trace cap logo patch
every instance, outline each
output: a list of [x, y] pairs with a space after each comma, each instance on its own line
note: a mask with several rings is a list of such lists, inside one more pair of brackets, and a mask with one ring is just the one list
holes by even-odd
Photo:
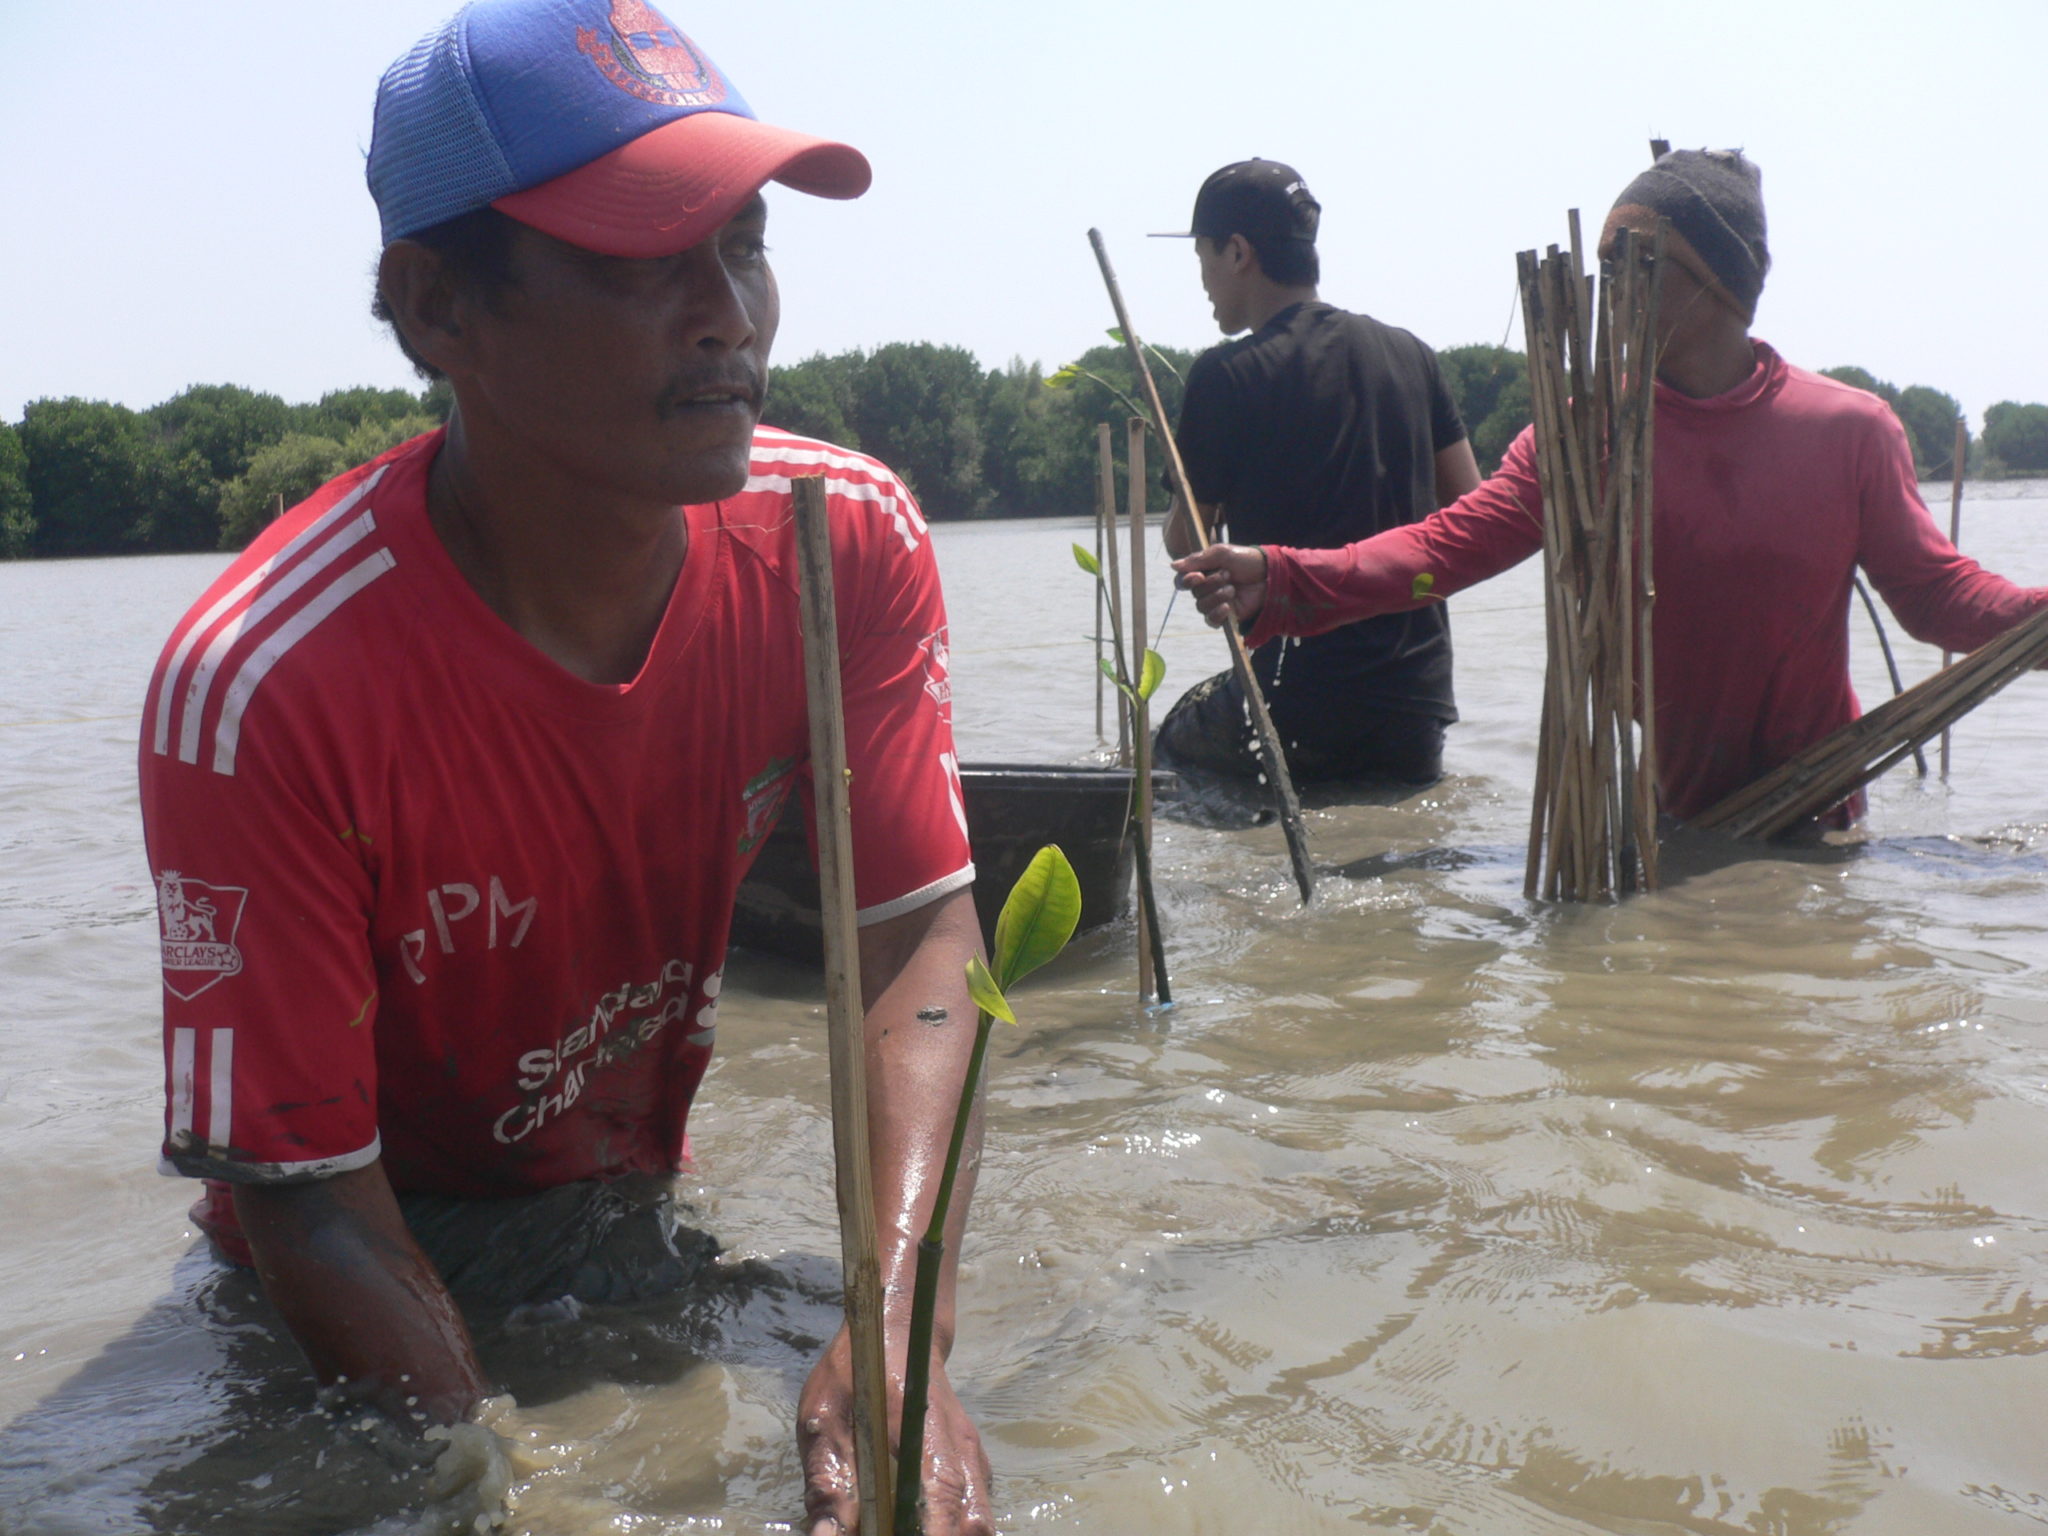
[[578, 26], [577, 47], [612, 84], [638, 98], [658, 105], [692, 108], [714, 107], [727, 100], [727, 85], [716, 69], [678, 29], [641, 0], [612, 0], [609, 31]]

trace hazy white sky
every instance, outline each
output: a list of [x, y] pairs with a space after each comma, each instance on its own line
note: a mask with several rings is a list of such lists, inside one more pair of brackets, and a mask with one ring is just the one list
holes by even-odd
[[[1438, 347], [1502, 338], [1511, 314], [1514, 251], [1561, 238], [1569, 206], [1595, 220], [1647, 157], [1646, 140], [1746, 148], [1763, 167], [1775, 265], [1756, 330], [1808, 367], [1856, 362], [1893, 381], [1945, 387], [1976, 417], [1997, 399], [2048, 400], [2047, 0], [1726, 0], [1696, 4], [1195, 0], [870, 0], [675, 0], [666, 10], [727, 71], [762, 117], [855, 142], [875, 163], [875, 190], [853, 205], [774, 197], [770, 237], [785, 299], [780, 359], [917, 338], [966, 346], [991, 366], [1017, 355], [1054, 365], [1099, 340], [1110, 319], [1084, 233], [1101, 225], [1147, 339], [1198, 346], [1214, 338], [1186, 242], [1145, 241], [1145, 231], [1184, 228], [1194, 189], [1214, 166], [1255, 153], [1295, 163], [1323, 204], [1324, 297], [1408, 327]], [[383, 67], [452, 9], [450, 0], [105, 0], [88, 7], [0, 0], [0, 420], [38, 396], [82, 395], [147, 406], [194, 382], [238, 382], [301, 400], [347, 384], [416, 382], [365, 310], [378, 227], [361, 176], [375, 82]]]

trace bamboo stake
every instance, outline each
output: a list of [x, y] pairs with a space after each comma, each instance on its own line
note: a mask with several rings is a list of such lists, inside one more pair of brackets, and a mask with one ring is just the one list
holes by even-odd
[[[1172, 1000], [1169, 975], [1156, 904], [1148, 838], [1139, 835], [1138, 788], [1142, 775], [1134, 768], [1124, 813], [1122, 837], [1128, 838], [1133, 854], [1140, 915], [1137, 931], [1143, 947], [1149, 950], [1157, 1003], [1168, 1006]], [[1112, 603], [1111, 664], [1114, 670], [1120, 700], [1127, 700], [1143, 676], [1141, 655], [1139, 672], [1134, 676], [1128, 662], [1127, 638], [1119, 620], [1120, 604]], [[1139, 732], [1137, 739], [1144, 746], [1146, 767], [1143, 776], [1149, 805], [1150, 735]], [[1098, 569], [1096, 579], [1099, 585], [1105, 579]]]
[[[1965, 418], [1958, 416], [1955, 427], [1952, 467], [1951, 512], [1949, 531], [1950, 544], [1959, 549], [1961, 511], [1968, 445], [1968, 432]], [[1945, 783], [1949, 778], [1951, 755], [1951, 732], [1945, 727], [1940, 738], [1939, 759], [1940, 777]], [[1941, 665], [1945, 670], [1951, 663], [1953, 654], [1944, 648]], [[1924, 760], [1921, 765], [1921, 776], [1925, 776]]]
[[867, 1115], [864, 1026], [858, 955], [849, 788], [830, 532], [823, 477], [817, 474], [795, 479], [794, 496], [800, 576], [800, 598], [820, 881], [837, 1200], [840, 1221], [845, 1307], [853, 1364], [853, 1426], [861, 1529], [880, 1533], [894, 1504], [890, 1485], [894, 1469], [886, 1453], [888, 1424], [881, 1285]]
[[[1105, 615], [1106, 599], [1103, 582], [1094, 582], [1095, 629], [1094, 634], [1095, 660], [1095, 726], [1099, 748], [1106, 743], [1105, 726], [1105, 696], [1109, 681], [1101, 669], [1105, 654]], [[1104, 546], [1108, 522], [1102, 498], [1098, 489], [1095, 523], [1094, 555], [1099, 566], [1104, 558]]]
[[[1127, 422], [1126, 495], [1130, 529], [1131, 637], [1130, 655], [1140, 677], [1149, 637], [1145, 581], [1146, 503], [1147, 499], [1145, 425], [1143, 418], [1132, 418]], [[1134, 835], [1148, 863], [1152, 847], [1151, 741], [1149, 727], [1149, 701], [1141, 697], [1131, 707], [1135, 798]], [[1153, 998], [1157, 992], [1150, 915], [1141, 902], [1137, 917], [1138, 985], [1140, 1000]]]
[[[1858, 575], [1852, 575], [1852, 586], [1861, 601], [1872, 624], [1893, 686], [1895, 696], [1905, 691], [1901, 673], [1891, 647], [1888, 634], [1869, 589]], [[1924, 779], [1928, 772], [1925, 755], [1916, 744], [1912, 751], [1919, 777]], [[1949, 654], [1944, 652], [1943, 667], [1949, 665]], [[1948, 734], [1944, 730], [1944, 743]]]
[[[1568, 245], [1518, 256], [1539, 480], [1542, 484], [1546, 630], [1548, 653], [1524, 893], [1549, 899], [1605, 899], [1656, 884], [1654, 685], [1649, 614], [1654, 598], [1649, 525], [1656, 338], [1654, 315], [1661, 242], [1622, 232], [1598, 282], [1583, 270], [1584, 236], [1574, 211]], [[1640, 747], [1635, 734], [1638, 714], [1645, 720]]]
[[1656, 598], [1654, 571], [1654, 434], [1655, 384], [1660, 340], [1657, 328], [1666, 245], [1665, 229], [1660, 225], [1651, 245], [1649, 272], [1640, 296], [1641, 322], [1631, 376], [1636, 390], [1635, 452], [1640, 559], [1636, 592], [1641, 744], [1637, 770], [1639, 851], [1645, 890], [1656, 890], [1661, 883], [1661, 858], [1658, 831], [1655, 667], [1651, 628]]
[[[1098, 584], [1098, 593], [1107, 586], [1112, 635], [1124, 633], [1119, 568], [1120, 562], [1112, 429], [1108, 423], [1099, 423], [1097, 429], [1098, 462], [1097, 487], [1099, 520], [1106, 529], [1107, 582]], [[1119, 730], [1117, 764], [1124, 768], [1132, 765], [1132, 740], [1129, 702], [1119, 689], [1117, 696]], [[1102, 675], [1098, 664], [1098, 678]]]
[[[1273, 794], [1302, 904], [1311, 902], [1316, 884], [1298, 801], [1282, 747], [1236, 623], [1227, 613], [1221, 626], [1230, 649], [1233, 667], [1249, 708], [1268, 785]], [[1199, 506], [1195, 501], [1179, 448], [1156, 384], [1129, 316], [1100, 231], [1091, 227], [1089, 237], [1121, 331], [1146, 396], [1177, 487], [1201, 546], [1212, 542]]]

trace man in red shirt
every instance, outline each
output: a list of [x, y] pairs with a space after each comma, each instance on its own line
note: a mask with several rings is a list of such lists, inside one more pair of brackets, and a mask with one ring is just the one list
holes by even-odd
[[[1736, 152], [1667, 152], [1616, 201], [1603, 236], [1668, 220], [1671, 232], [1661, 304], [1654, 457], [1655, 699], [1662, 809], [1689, 818], [1857, 717], [1859, 707], [1849, 680], [1847, 616], [1854, 570], [1862, 566], [1911, 635], [1956, 652], [1973, 650], [2048, 602], [2048, 588], [2020, 589], [1957, 553], [1920, 501], [1904, 429], [1878, 398], [1791, 365], [1749, 331], [1769, 263], [1757, 169]], [[1217, 623], [1226, 605], [1249, 629], [1253, 646], [1279, 634], [1314, 634], [1367, 615], [1406, 611], [1450, 596], [1531, 556], [1541, 547], [1541, 500], [1531, 431], [1523, 432], [1491, 480], [1423, 521], [1333, 550], [1216, 545], [1175, 564], [1203, 612]]]
[[[163, 927], [168, 1169], [209, 1181], [194, 1216], [228, 1256], [251, 1264], [321, 1380], [400, 1417], [452, 1422], [490, 1392], [455, 1298], [625, 1300], [685, 1284], [715, 1246], [678, 1226], [666, 1182], [685, 1156], [687, 1111], [711, 1053], [733, 893], [765, 832], [808, 773], [790, 477], [823, 472], [830, 506], [846, 706], [878, 1210], [892, 1373], [900, 1389], [912, 1268], [973, 1032], [962, 968], [978, 943], [946, 683], [946, 622], [927, 530], [907, 490], [877, 461], [759, 425], [779, 300], [765, 256], [763, 182], [839, 198], [866, 190], [868, 165], [854, 149], [758, 123], [714, 64], [661, 16], [630, 0], [478, 0], [392, 67], [380, 87], [368, 175], [384, 223], [377, 306], [417, 365], [453, 386], [450, 424], [346, 474], [270, 527], [173, 631], [150, 688], [141, 747], [142, 806]], [[819, 1530], [853, 1527], [849, 1356], [843, 1331], [813, 1369], [799, 1408], [808, 1516]], [[952, 1274], [942, 1289], [927, 1470], [933, 1530], [989, 1530], [986, 1457], [943, 1371], [952, 1336]]]

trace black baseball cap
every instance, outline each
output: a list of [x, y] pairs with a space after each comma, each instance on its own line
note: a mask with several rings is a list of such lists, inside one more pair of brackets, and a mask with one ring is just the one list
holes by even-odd
[[1210, 175], [1198, 191], [1189, 231], [1164, 233], [1156, 237], [1175, 238], [1205, 237], [1215, 241], [1227, 240], [1232, 234], [1243, 234], [1255, 249], [1288, 240], [1313, 245], [1319, 228], [1320, 206], [1297, 171], [1281, 162], [1255, 158], [1225, 166]]

